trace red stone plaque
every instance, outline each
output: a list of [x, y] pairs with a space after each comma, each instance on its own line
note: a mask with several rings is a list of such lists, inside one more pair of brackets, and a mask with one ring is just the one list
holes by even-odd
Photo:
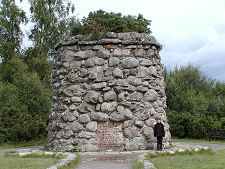
[[120, 122], [112, 122], [108, 121], [106, 122], [98, 122], [98, 127], [97, 131], [98, 139], [98, 149], [99, 151], [103, 151], [109, 149], [122, 149], [123, 147], [123, 132], [122, 127], [123, 129], [123, 124]]

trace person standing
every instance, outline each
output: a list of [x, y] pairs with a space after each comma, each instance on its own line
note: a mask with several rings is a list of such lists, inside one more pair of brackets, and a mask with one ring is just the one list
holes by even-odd
[[157, 118], [157, 123], [154, 127], [154, 137], [157, 137], [157, 150], [160, 151], [158, 150], [162, 151], [162, 145], [163, 137], [165, 137], [165, 133], [163, 124], [161, 123], [161, 119], [159, 118]]

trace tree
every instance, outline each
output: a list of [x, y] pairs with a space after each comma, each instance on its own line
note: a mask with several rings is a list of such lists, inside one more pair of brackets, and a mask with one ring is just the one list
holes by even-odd
[[17, 56], [20, 52], [21, 48], [20, 47], [22, 40], [23, 34], [20, 28], [21, 23], [25, 24], [27, 23], [27, 19], [25, 15], [25, 12], [17, 7], [14, 0], [1, 0], [0, 9], [0, 57], [5, 61]]
[[31, 16], [31, 20], [34, 24], [34, 26], [31, 30], [31, 32], [29, 35], [29, 39], [33, 41], [34, 45], [33, 51], [28, 52], [33, 54], [31, 56], [36, 57], [45, 58], [46, 59], [53, 50], [55, 45], [64, 38], [68, 33], [69, 18], [68, 17], [69, 13], [74, 11], [74, 7], [68, 0], [66, 4], [61, 0], [29, 0], [30, 6]]
[[225, 84], [214, 80], [209, 78], [196, 67], [192, 65], [187, 66], [178, 68], [177, 67], [173, 70], [165, 73], [166, 90], [168, 110], [167, 108], [167, 115], [170, 126], [171, 133], [175, 136], [180, 137], [193, 137], [198, 138], [207, 137], [211, 129], [216, 128], [225, 128], [225, 122]]

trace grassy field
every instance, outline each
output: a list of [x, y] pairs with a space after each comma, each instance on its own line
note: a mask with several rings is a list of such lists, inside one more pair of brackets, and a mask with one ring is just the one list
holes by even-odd
[[47, 156], [46, 155], [44, 156], [30, 155], [26, 157], [20, 157], [17, 155], [11, 155], [7, 154], [5, 155], [0, 155], [0, 168], [5, 169], [42, 169], [47, 168], [54, 164], [58, 162], [62, 157], [56, 157], [51, 155]]
[[172, 142], [190, 142], [203, 143], [216, 144], [220, 144], [225, 145], [225, 140], [214, 140], [210, 141], [206, 139], [198, 139], [184, 138], [183, 139], [177, 138], [172, 138]]
[[0, 145], [0, 149], [6, 149], [11, 148], [22, 147], [31, 146], [35, 146], [44, 145], [46, 140], [47, 139], [39, 139], [41, 140], [36, 140], [28, 141], [13, 143], [8, 143], [2, 144]]
[[225, 150], [221, 150], [219, 151], [215, 151], [212, 153], [199, 153], [191, 155], [182, 155], [172, 156], [154, 157], [156, 158], [149, 157], [148, 160], [154, 164], [157, 169], [225, 169]]
[[[20, 157], [19, 155], [14, 155], [9, 153], [5, 153], [7, 154], [0, 156], [0, 168], [3, 169], [42, 169], [47, 168], [57, 163], [60, 159], [65, 158], [61, 155], [57, 156], [55, 154], [51, 155], [43, 155], [33, 154], [29, 154], [24, 157]], [[65, 166], [58, 168], [61, 169], [69, 169], [74, 168], [79, 164], [81, 159], [80, 156], [81, 155], [77, 155], [76, 159], [72, 161]]]

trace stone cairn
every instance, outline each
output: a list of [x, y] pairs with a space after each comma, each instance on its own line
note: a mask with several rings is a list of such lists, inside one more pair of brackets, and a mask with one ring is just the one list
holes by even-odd
[[165, 127], [166, 135], [164, 139], [164, 147], [170, 146], [171, 141], [171, 137], [164, 108], [166, 108], [166, 99], [163, 72], [160, 60], [159, 52], [161, 45], [156, 42], [155, 38], [146, 34], [130, 32], [126, 33], [115, 33], [109, 32], [104, 39], [93, 41], [87, 41], [88, 36], [84, 35], [80, 35], [69, 38], [66, 42], [58, 44], [56, 48], [57, 53], [55, 59], [52, 75], [53, 91], [52, 110], [48, 127], [48, 138], [45, 145], [45, 149], [56, 151], [70, 151], [75, 148], [84, 151], [126, 150], [145, 149], [152, 149], [155, 145], [156, 139], [153, 134], [153, 128], [156, 123], [156, 118], [160, 116]]

